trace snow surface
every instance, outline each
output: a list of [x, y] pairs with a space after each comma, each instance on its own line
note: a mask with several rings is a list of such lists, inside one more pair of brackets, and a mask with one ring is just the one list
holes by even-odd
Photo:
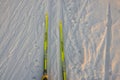
[[45, 17], [45, 13], [48, 12], [49, 16], [49, 34], [48, 63], [48, 72], [49, 80], [62, 80], [61, 75], [59, 41], [59, 20], [62, 20], [63, 22], [64, 41], [66, 66], [67, 74], [67, 80], [120, 80], [120, 23], [120, 0], [0, 0], [0, 80], [41, 80], [42, 75], [43, 71], [43, 43], [44, 37], [45, 21], [44, 23]]

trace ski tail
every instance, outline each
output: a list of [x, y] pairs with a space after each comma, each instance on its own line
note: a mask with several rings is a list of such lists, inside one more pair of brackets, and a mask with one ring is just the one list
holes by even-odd
[[61, 20], [59, 24], [59, 28], [60, 40], [60, 53], [61, 59], [60, 57], [61, 61], [62, 72], [62, 76], [63, 80], [67, 80], [66, 73], [66, 69], [65, 58], [64, 47], [64, 43], [63, 30], [62, 22]]
[[44, 67], [43, 73], [42, 80], [48, 80], [47, 69], [47, 61], [48, 47], [48, 13], [46, 13], [45, 16], [45, 27], [44, 40], [44, 60], [43, 64], [44, 62], [43, 69]]

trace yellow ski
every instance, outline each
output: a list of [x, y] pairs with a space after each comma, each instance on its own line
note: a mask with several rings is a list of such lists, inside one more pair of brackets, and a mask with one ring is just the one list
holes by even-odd
[[59, 26], [60, 39], [60, 51], [61, 61], [62, 73], [62, 78], [63, 80], [67, 80], [66, 77], [67, 79], [66, 74], [66, 67], [65, 60], [64, 47], [64, 43], [63, 32], [62, 25], [62, 21], [60, 21]]
[[42, 80], [48, 80], [47, 67], [47, 60], [48, 46], [48, 13], [46, 13], [45, 18], [45, 27], [44, 40], [44, 62], [43, 69], [44, 67], [43, 73]]

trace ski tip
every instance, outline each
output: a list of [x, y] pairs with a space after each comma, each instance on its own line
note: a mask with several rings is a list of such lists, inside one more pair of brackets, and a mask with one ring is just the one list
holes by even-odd
[[59, 27], [62, 28], [62, 20], [60, 20], [59, 23]]
[[60, 26], [62, 24], [62, 20], [60, 20], [59, 24], [60, 22]]
[[45, 16], [48, 17], [48, 12], [47, 13], [46, 11]]
[[48, 12], [46, 12], [45, 15], [45, 23], [46, 31], [48, 31], [48, 19], [49, 21], [48, 16]]

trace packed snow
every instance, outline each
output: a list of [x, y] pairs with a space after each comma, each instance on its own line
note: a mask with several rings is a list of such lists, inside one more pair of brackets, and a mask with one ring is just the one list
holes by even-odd
[[48, 13], [49, 17], [49, 34], [48, 38], [49, 42], [48, 49], [48, 80], [62, 80], [61, 72], [60, 59], [59, 33], [59, 22], [61, 19], [63, 23], [64, 41], [65, 56], [67, 76], [67, 80], [120, 80], [120, 0], [0, 0], [0, 80], [41, 80], [43, 73], [43, 57], [44, 53], [43, 48], [45, 25], [45, 14]]

